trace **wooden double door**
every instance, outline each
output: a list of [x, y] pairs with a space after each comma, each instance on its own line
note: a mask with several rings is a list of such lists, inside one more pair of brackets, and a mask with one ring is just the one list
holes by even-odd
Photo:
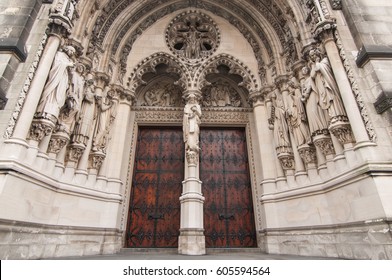
[[[172, 127], [162, 128], [140, 127], [138, 136], [129, 210], [126, 243], [126, 247], [153, 248], [164, 248], [177, 247], [180, 225], [180, 205], [179, 198], [182, 192], [182, 182], [184, 178], [184, 146], [181, 128]], [[253, 247], [257, 246], [247, 155], [245, 131], [240, 128], [227, 128], [223, 129], [203, 128], [200, 133], [200, 178], [202, 182], [202, 191], [205, 198], [204, 211], [204, 223], [206, 242], [206, 247]]]

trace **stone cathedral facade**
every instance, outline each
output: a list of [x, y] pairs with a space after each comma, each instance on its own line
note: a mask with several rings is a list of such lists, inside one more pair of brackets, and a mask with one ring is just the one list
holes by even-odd
[[208, 253], [209, 248], [258, 248], [264, 253], [363, 259], [392, 259], [392, 110], [392, 30], [389, 23], [392, 16], [392, 2], [385, 0], [245, 0], [239, 1], [217, 0], [82, 0], [24, 1], [0, 2], [0, 133], [0, 259], [32, 259], [117, 253], [123, 248], [177, 248], [179, 254], [200, 255]]

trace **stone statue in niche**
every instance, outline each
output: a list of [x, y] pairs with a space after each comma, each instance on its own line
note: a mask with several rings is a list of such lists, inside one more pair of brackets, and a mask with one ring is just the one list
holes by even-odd
[[288, 87], [287, 110], [287, 117], [288, 123], [293, 135], [297, 145], [298, 146], [311, 143], [311, 137], [309, 129], [307, 122], [306, 114], [304, 106], [301, 100], [301, 93], [300, 86], [296, 79], [294, 78], [288, 82]]
[[241, 101], [240, 97], [236, 91], [231, 87], [229, 83], [228, 83], [222, 82], [224, 83], [218, 83], [213, 85], [207, 93], [205, 94], [203, 102], [203, 106], [208, 107], [221, 107], [230, 106], [237, 107], [241, 106]]
[[272, 107], [270, 109], [270, 124], [269, 128], [273, 131], [274, 135], [275, 145], [277, 148], [284, 147], [291, 147], [288, 124], [286, 118], [286, 111], [285, 106], [282, 94], [278, 91], [280, 90], [276, 90], [270, 94], [270, 99]]
[[317, 90], [319, 97], [319, 104], [322, 109], [327, 111], [329, 116], [332, 123], [339, 120], [347, 120], [346, 114], [340, 95], [338, 87], [335, 80], [333, 72], [327, 57], [322, 58], [321, 53], [316, 49], [312, 49], [309, 53], [310, 62], [309, 63], [311, 70], [310, 75], [314, 81], [315, 86]]
[[158, 84], [146, 91], [144, 95], [144, 99], [141, 105], [144, 106], [155, 106], [166, 107], [181, 106], [181, 102], [180, 98], [181, 94], [180, 90], [174, 85], [170, 84], [163, 86], [160, 84]]
[[58, 123], [58, 130], [62, 130], [69, 134], [72, 132], [74, 127], [77, 116], [80, 111], [84, 92], [85, 80], [83, 75], [86, 67], [82, 64], [78, 64], [76, 67], [71, 69], [71, 82], [67, 97], [65, 103], [60, 112]]
[[328, 127], [329, 117], [327, 111], [323, 110], [320, 104], [320, 97], [315, 83], [313, 79], [310, 75], [310, 68], [306, 66], [302, 68], [302, 72], [304, 76], [304, 81], [302, 87], [302, 97], [301, 99], [305, 104], [309, 128], [312, 135], [321, 134], [328, 134]]
[[185, 145], [185, 150], [188, 152], [194, 152], [198, 153], [200, 149], [199, 146], [199, 133], [200, 129], [199, 127], [201, 122], [200, 117], [201, 119], [201, 108], [197, 101], [195, 94], [190, 94], [188, 101], [184, 108], [183, 127], [183, 134]]
[[90, 74], [88, 74], [86, 80], [86, 86], [84, 92], [83, 100], [80, 112], [79, 117], [76, 124], [73, 137], [72, 142], [78, 143], [86, 145], [91, 133], [96, 107], [95, 102], [95, 82], [94, 77]]
[[108, 86], [104, 90], [102, 96], [96, 96], [96, 100], [98, 111], [96, 125], [93, 140], [93, 144], [92, 151], [100, 151], [105, 152], [107, 142], [107, 138], [111, 123], [112, 123], [115, 118], [115, 114], [116, 110], [115, 102], [113, 100], [114, 91]]
[[40, 100], [37, 109], [37, 116], [55, 120], [59, 115], [60, 110], [63, 106], [65, 102], [67, 95], [67, 91], [69, 87], [69, 72], [70, 68], [74, 66], [74, 60], [75, 49], [71, 46], [67, 46], [62, 49], [64, 50], [59, 50], [56, 54], [46, 83]]

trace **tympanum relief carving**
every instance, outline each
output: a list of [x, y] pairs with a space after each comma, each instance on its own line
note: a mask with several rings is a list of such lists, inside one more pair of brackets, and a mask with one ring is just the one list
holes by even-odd
[[172, 81], [160, 81], [147, 88], [140, 93], [140, 94], [136, 105], [143, 106], [169, 107], [182, 107], [184, 104], [182, 98], [182, 91], [178, 86], [174, 85]]

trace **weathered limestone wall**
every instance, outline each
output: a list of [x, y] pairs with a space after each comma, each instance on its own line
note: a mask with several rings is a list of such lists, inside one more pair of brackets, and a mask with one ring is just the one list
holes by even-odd
[[343, 11], [353, 35], [356, 44], [360, 51], [356, 61], [359, 67], [363, 68], [365, 75], [375, 99], [375, 105], [378, 113], [388, 112], [386, 117], [391, 120], [390, 112], [392, 93], [392, 74], [390, 70], [392, 66], [391, 57], [392, 59], [392, 3], [387, 0], [372, 1], [370, 0], [355, 0], [351, 1], [342, 1], [343, 5]]
[[26, 1], [21, 0], [17, 1], [2, 1], [0, 4], [0, 109], [4, 109], [7, 99], [6, 95], [7, 93], [14, 75], [20, 62], [25, 60], [27, 55], [26, 42], [42, 4], [42, 0], [32, 1]]

